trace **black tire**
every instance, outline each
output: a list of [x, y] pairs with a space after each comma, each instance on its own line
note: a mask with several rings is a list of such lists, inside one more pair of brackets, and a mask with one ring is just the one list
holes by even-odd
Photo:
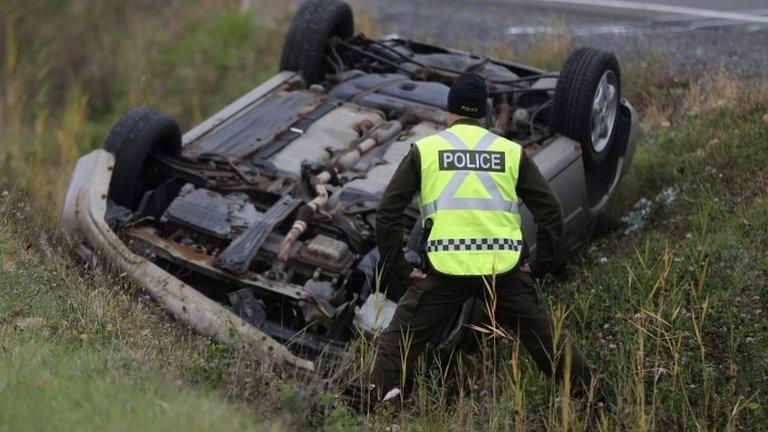
[[333, 71], [325, 59], [328, 41], [334, 36], [344, 39], [352, 37], [354, 30], [354, 23], [352, 11], [348, 4], [340, 0], [307, 0], [300, 7], [294, 17], [287, 33], [283, 48], [280, 66], [280, 71], [293, 71], [300, 72], [309, 85], [324, 81], [326, 74]]
[[618, 116], [614, 116], [610, 131], [604, 145], [597, 144], [598, 151], [593, 143], [592, 134], [592, 108], [599, 82], [610, 70], [615, 78], [616, 103], [621, 100], [621, 77], [619, 63], [615, 56], [608, 52], [592, 48], [579, 48], [570, 54], [562, 69], [556, 86], [551, 118], [551, 132], [564, 135], [581, 143], [585, 165], [589, 168], [595, 168], [605, 159], [610, 150], [616, 130], [616, 121]]
[[144, 107], [137, 107], [130, 110], [120, 118], [107, 137], [104, 148], [115, 156], [115, 163], [109, 189], [109, 198], [116, 203], [131, 209], [135, 209], [146, 191], [158, 185], [163, 176], [148, 165], [150, 153], [157, 151], [172, 157], [179, 155], [181, 148], [181, 132], [179, 126], [173, 119]]

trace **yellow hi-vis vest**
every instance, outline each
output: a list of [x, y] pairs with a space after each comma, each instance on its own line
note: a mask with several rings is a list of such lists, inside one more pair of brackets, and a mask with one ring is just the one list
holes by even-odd
[[432, 225], [426, 244], [428, 258], [433, 268], [441, 274], [462, 276], [498, 274], [511, 270], [518, 263], [523, 243], [520, 214], [516, 189], [522, 150], [520, 145], [490, 132], [479, 126], [464, 124], [457, 124], [442, 132], [419, 140], [415, 144], [419, 150], [421, 166], [420, 202], [422, 219], [426, 226], [431, 219]]

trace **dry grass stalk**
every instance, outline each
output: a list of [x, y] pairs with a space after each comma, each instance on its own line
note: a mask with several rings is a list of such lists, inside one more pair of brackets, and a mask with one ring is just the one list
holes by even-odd
[[741, 95], [745, 94], [743, 80], [738, 79], [728, 72], [722, 66], [715, 69], [711, 72], [706, 73], [695, 81], [688, 87], [683, 96], [682, 106], [683, 112], [693, 115], [698, 115], [715, 108], [724, 107], [732, 107], [741, 100]]

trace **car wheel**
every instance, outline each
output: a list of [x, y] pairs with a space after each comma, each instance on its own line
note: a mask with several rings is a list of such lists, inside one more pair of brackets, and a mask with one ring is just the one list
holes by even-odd
[[353, 14], [349, 5], [340, 0], [308, 0], [301, 5], [293, 19], [286, 36], [281, 59], [280, 70], [300, 72], [309, 84], [321, 82], [325, 79], [325, 75], [333, 70], [326, 60], [327, 48], [328, 41], [335, 36], [345, 40], [353, 35], [354, 27]]
[[568, 57], [562, 69], [556, 86], [551, 119], [551, 128], [553, 133], [560, 133], [581, 143], [585, 165], [589, 168], [595, 168], [604, 160], [609, 152], [615, 132], [618, 108], [621, 95], [620, 69], [616, 57], [608, 52], [591, 48], [578, 48]]
[[145, 192], [158, 185], [162, 178], [162, 174], [157, 172], [148, 162], [151, 153], [157, 151], [171, 157], [179, 155], [181, 148], [181, 132], [179, 126], [173, 119], [144, 107], [137, 107], [130, 110], [120, 118], [107, 137], [104, 148], [115, 156], [115, 163], [109, 189], [109, 198], [117, 204], [133, 209], [137, 207]]

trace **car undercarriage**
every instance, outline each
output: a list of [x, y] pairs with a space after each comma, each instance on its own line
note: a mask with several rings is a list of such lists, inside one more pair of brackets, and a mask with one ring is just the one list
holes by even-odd
[[[178, 317], [207, 298], [218, 315], [214, 322], [196, 327], [226, 326], [228, 313], [260, 332], [255, 343], [277, 341], [302, 358], [338, 357], [351, 339], [385, 328], [397, 301], [408, 286], [390, 276], [376, 249], [376, 210], [383, 191], [413, 142], [447, 128], [446, 103], [450, 84], [460, 74], [472, 70], [489, 83], [489, 114], [484, 123], [491, 131], [519, 143], [538, 166], [562, 203], [566, 232], [561, 260], [566, 261], [588, 242], [597, 216], [602, 212], [631, 160], [638, 121], [630, 103], [620, 97], [619, 68], [610, 54], [591, 49], [576, 50], [560, 74], [398, 38], [376, 40], [353, 34], [342, 2], [318, 2], [329, 6], [326, 22], [315, 19], [317, 11], [299, 11], [288, 34], [281, 64], [283, 71], [182, 136], [173, 120], [143, 107], [130, 110], [114, 127], [103, 150], [77, 166], [61, 222], [81, 255], [92, 257], [108, 249], [92, 235], [120, 239], [120, 267], [145, 260], [164, 282], [153, 281], [152, 293], [163, 291], [162, 283], [180, 283]], [[471, 302], [446, 319], [445, 332], [434, 346], [447, 350], [456, 349], [471, 334], [466, 325], [478, 319], [480, 305]], [[110, 230], [88, 234], [83, 219], [78, 209], [88, 204], [85, 183], [97, 181], [87, 169], [108, 175], [105, 202], [92, 211]], [[403, 219], [406, 258], [417, 267], [426, 268], [419, 207], [413, 202]], [[522, 208], [526, 247], [535, 257], [535, 226], [529, 212]], [[182, 299], [185, 286], [196, 291], [195, 300]], [[304, 42], [319, 39], [319, 50]], [[586, 110], [586, 120], [572, 116]], [[577, 69], [585, 63], [595, 66], [589, 70]]]

